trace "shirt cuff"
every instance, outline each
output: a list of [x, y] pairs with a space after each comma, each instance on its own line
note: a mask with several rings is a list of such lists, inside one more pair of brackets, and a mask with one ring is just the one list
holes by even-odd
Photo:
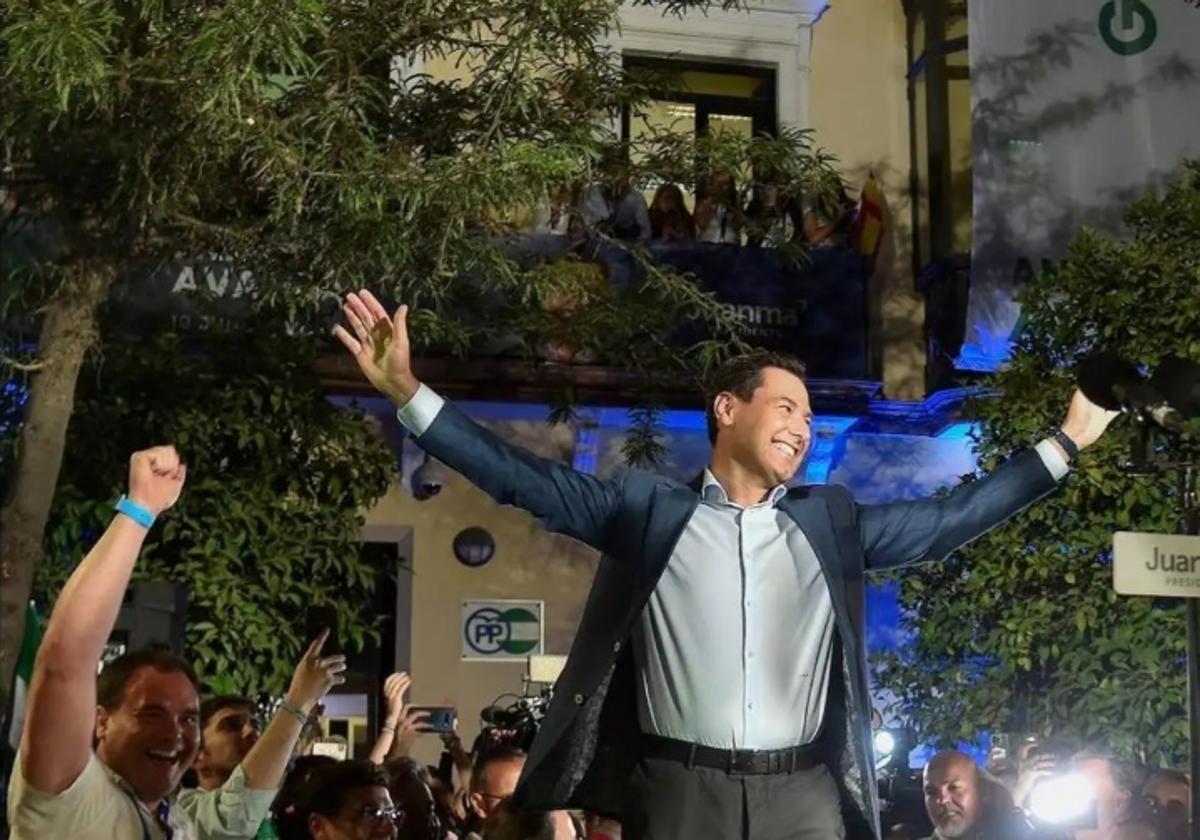
[[1035, 448], [1047, 469], [1056, 481], [1061, 481], [1070, 471], [1069, 463], [1052, 439], [1048, 438], [1038, 443]]
[[246, 827], [253, 827], [256, 832], [257, 827], [268, 816], [270, 808], [278, 793], [278, 788], [261, 789], [248, 787], [242, 766], [239, 764], [232, 773], [230, 779], [218, 790], [228, 806], [242, 805]]
[[402, 406], [397, 411], [397, 420], [416, 437], [423, 435], [434, 422], [444, 404], [444, 398], [422, 383], [415, 394]]

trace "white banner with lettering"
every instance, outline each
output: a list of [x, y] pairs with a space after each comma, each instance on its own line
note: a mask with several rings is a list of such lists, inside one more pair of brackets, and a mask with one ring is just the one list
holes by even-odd
[[1160, 186], [1185, 158], [1200, 157], [1200, 9], [1194, 0], [988, 0], [968, 4], [972, 99], [973, 193], [972, 274], [966, 339], [959, 361], [960, 367], [991, 370], [1007, 357], [1020, 312], [1013, 298], [1022, 282], [1062, 255], [1081, 225], [1089, 225], [1104, 233], [1120, 234], [1122, 213], [1133, 198]]
[[1119, 594], [1184, 597], [1200, 597], [1200, 536], [1135, 532], [1116, 532], [1114, 536], [1113, 568], [1114, 572], [1114, 588]]

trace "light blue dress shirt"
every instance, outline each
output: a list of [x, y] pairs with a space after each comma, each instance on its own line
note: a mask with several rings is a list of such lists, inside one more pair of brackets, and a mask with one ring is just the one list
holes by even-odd
[[719, 748], [772, 749], [809, 743], [816, 738], [824, 712], [834, 631], [834, 615], [828, 586], [809, 540], [778, 504], [788, 489], [780, 484], [760, 503], [744, 508], [732, 502], [710, 471], [705, 471], [701, 501], [685, 528], [637, 626], [634, 642], [639, 671], [639, 718], [644, 732]]

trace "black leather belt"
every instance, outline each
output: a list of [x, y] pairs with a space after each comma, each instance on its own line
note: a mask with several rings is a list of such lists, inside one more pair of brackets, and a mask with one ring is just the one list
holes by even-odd
[[722, 770], [732, 775], [765, 775], [786, 773], [810, 769], [822, 763], [816, 744], [770, 750], [722, 749], [657, 736], [643, 735], [643, 756], [676, 761], [689, 767], [696, 766]]

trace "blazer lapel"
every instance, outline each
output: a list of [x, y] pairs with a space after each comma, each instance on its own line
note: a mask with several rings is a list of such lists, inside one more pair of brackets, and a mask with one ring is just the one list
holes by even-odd
[[845, 615], [844, 592], [840, 556], [828, 509], [824, 500], [813, 494], [806, 487], [789, 492], [779, 505], [789, 516], [808, 540], [818, 560], [837, 613]]
[[672, 553], [700, 501], [699, 492], [688, 486], [673, 484], [657, 487], [651, 498], [651, 509], [648, 513], [643, 557], [640, 566], [642, 571], [635, 594], [634, 604], [638, 612], [644, 606], [666, 567]]

